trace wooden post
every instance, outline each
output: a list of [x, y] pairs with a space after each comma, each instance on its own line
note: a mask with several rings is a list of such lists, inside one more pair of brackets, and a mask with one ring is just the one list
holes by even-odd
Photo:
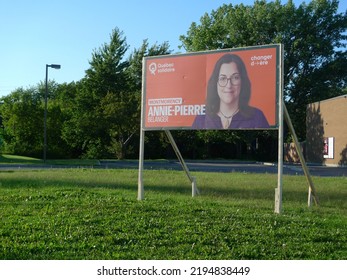
[[187, 176], [191, 182], [192, 186], [192, 194], [193, 198], [197, 194], [199, 193], [197, 188], [196, 185], [196, 178], [190, 175], [189, 169], [188, 168], [178, 148], [170, 131], [169, 130], [165, 130], [165, 132], [180, 162]]
[[139, 155], [139, 161], [138, 180], [138, 195], [137, 199], [139, 200], [143, 200], [144, 198], [144, 189], [143, 178], [144, 160], [144, 131], [141, 126], [140, 135], [140, 145], [139, 150], [140, 148]]
[[280, 51], [281, 52], [280, 56], [281, 60], [280, 65], [280, 76], [279, 93], [278, 120], [279, 124], [278, 131], [278, 176], [277, 187], [275, 190], [275, 208], [274, 212], [280, 214], [282, 211], [282, 203], [283, 173], [283, 133], [284, 129], [283, 128], [283, 76], [283, 46], [282, 44]]
[[284, 115], [290, 131], [293, 137], [294, 143], [301, 163], [309, 186], [308, 205], [310, 208], [312, 199], [311, 196], [312, 195], [316, 205], [319, 205], [319, 202], [318, 197], [316, 193], [315, 188], [308, 169], [303, 155], [301, 149], [300, 145], [293, 126], [288, 112], [285, 105], [283, 103], [284, 111]]
[[142, 71], [143, 75], [142, 80], [142, 84], [141, 105], [142, 103], [141, 110], [141, 114], [140, 135], [139, 156], [139, 161], [138, 182], [138, 195], [137, 199], [139, 200], [143, 200], [144, 198], [144, 189], [143, 178], [144, 158], [144, 133], [145, 135], [144, 126], [144, 110], [145, 106], [144, 93], [144, 84], [145, 62], [143, 57], [142, 64]]

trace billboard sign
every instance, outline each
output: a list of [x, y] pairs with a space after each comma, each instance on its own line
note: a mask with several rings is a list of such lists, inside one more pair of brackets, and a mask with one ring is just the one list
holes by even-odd
[[147, 130], [176, 129], [278, 129], [278, 98], [281, 87], [281, 44], [270, 45], [213, 51], [151, 57], [144, 58], [142, 105], [142, 129]]

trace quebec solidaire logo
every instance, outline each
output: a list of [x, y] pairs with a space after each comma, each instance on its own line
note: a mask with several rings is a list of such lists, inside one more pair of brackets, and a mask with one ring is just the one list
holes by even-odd
[[152, 75], [156, 75], [156, 73], [166, 73], [175, 72], [174, 63], [157, 63], [153, 62], [151, 63], [150, 63], [148, 68], [150, 72]]
[[157, 64], [154, 62], [152, 62], [149, 66], [148, 68], [151, 74], [154, 75], [155, 75], [156, 69], [157, 71]]

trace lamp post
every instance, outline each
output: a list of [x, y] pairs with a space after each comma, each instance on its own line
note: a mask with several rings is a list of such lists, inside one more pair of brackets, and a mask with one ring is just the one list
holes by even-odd
[[45, 82], [45, 86], [44, 111], [44, 144], [43, 159], [45, 163], [46, 161], [47, 143], [47, 105], [48, 87], [48, 68], [60, 69], [61, 67], [61, 65], [55, 64], [49, 64], [51, 65], [46, 64], [46, 71]]

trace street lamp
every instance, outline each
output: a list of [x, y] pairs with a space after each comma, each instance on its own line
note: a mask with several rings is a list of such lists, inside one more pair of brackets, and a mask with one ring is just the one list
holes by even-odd
[[55, 64], [49, 64], [51, 65], [46, 64], [46, 68], [45, 85], [45, 99], [44, 97], [45, 102], [44, 109], [44, 144], [43, 159], [45, 163], [46, 161], [47, 141], [47, 105], [48, 87], [48, 68], [60, 69], [61, 67], [61, 65]]

